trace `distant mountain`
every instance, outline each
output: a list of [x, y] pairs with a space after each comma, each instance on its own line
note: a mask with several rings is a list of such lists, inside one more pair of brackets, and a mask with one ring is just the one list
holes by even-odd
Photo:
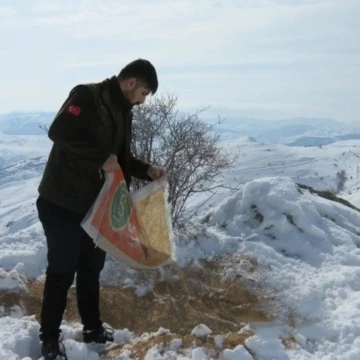
[[347, 140], [360, 140], [360, 133], [352, 133], [354, 134], [349, 134], [336, 136], [332, 137], [301, 137], [292, 142], [291, 142], [286, 145], [291, 146], [319, 146], [328, 145], [334, 143], [338, 141]]
[[338, 141], [345, 140], [355, 140], [360, 139], [360, 133], [353, 133], [355, 134], [350, 134], [337, 136], [335, 137]]
[[335, 138], [325, 137], [300, 137], [294, 141], [287, 144], [289, 146], [322, 146], [331, 144], [337, 141]]
[[[286, 144], [294, 142], [300, 138], [316, 138], [317, 141], [324, 144], [333, 142], [333, 138], [337, 141], [342, 139], [336, 137], [345, 136], [349, 139], [357, 138], [355, 134], [360, 133], [360, 124], [339, 122], [331, 119], [313, 118], [303, 118], [287, 119], [274, 121], [257, 119], [241, 118], [227, 118], [220, 124], [215, 125], [214, 131], [220, 134], [223, 139], [232, 139], [247, 136], [256, 138], [259, 142], [273, 142]], [[207, 119], [208, 122], [215, 123], [215, 119]], [[331, 142], [327, 139], [319, 139], [317, 138], [331, 138]], [[307, 139], [303, 141], [307, 146]]]
[[[348, 139], [359, 139], [360, 129], [360, 123], [344, 123], [336, 121], [332, 119], [314, 118], [300, 118], [276, 120], [277, 121], [251, 118], [229, 117], [217, 125], [218, 119], [203, 119], [210, 124], [216, 124], [213, 129], [214, 132], [220, 135], [222, 139], [252, 138], [260, 142], [269, 142], [287, 144], [294, 146], [313, 146], [330, 144], [336, 141]], [[11, 135], [43, 135], [46, 133], [39, 126], [49, 125], [55, 117], [56, 112], [11, 112], [13, 113], [0, 114], [0, 133]]]
[[41, 135], [46, 133], [39, 127], [45, 125], [49, 125], [52, 121], [55, 115], [55, 112], [10, 112], [12, 113], [0, 114], [0, 133], [8, 135]]

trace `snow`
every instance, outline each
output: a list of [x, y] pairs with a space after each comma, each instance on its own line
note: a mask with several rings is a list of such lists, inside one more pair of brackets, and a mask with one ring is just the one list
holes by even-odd
[[246, 349], [241, 345], [237, 345], [233, 350], [229, 349], [226, 349], [223, 353], [223, 360], [240, 360], [238, 359], [247, 360], [252, 360], [253, 358]]
[[39, 326], [38, 322], [32, 317], [25, 317], [21, 319], [18, 319], [10, 317], [0, 317], [0, 358], [5, 360], [17, 360], [22, 359], [25, 357], [29, 357], [32, 359], [38, 359], [41, 355], [37, 335], [38, 337]]
[[211, 334], [213, 332], [207, 326], [203, 324], [199, 324], [192, 330], [191, 335], [195, 335], [197, 337], [206, 337], [206, 336]]
[[[287, 301], [287, 307], [291, 306], [309, 319], [316, 319], [321, 316], [325, 306], [331, 306], [328, 302], [333, 303], [330, 299], [324, 299], [324, 293], [331, 294], [331, 298], [341, 296], [331, 292], [335, 284], [337, 290], [346, 284], [357, 290], [357, 278], [360, 274], [360, 251], [358, 247], [360, 243], [360, 214], [339, 204], [332, 203], [307, 193], [301, 194], [293, 181], [287, 178], [265, 178], [248, 182], [240, 192], [225, 201], [206, 215], [211, 230], [223, 243], [230, 243], [254, 233], [259, 236], [252, 241], [239, 242], [241, 253], [257, 259], [264, 267], [271, 267], [272, 271], [267, 273], [267, 280], [273, 284]], [[224, 226], [227, 231], [220, 231]]]
[[282, 358], [286, 358], [284, 351], [284, 345], [282, 344], [280, 339], [274, 338], [273, 339], [257, 335], [250, 338], [246, 340], [246, 346], [254, 353], [258, 356], [264, 358], [268, 358], [270, 359], [275, 358], [280, 360]]
[[42, 135], [46, 132], [40, 127], [48, 126], [54, 118], [56, 114], [53, 112], [12, 112], [7, 114], [0, 114], [0, 132], [10, 135]]
[[206, 360], [208, 358], [206, 354], [206, 353], [203, 348], [199, 347], [198, 347], [192, 350], [192, 360]]
[[[214, 130], [224, 139], [231, 139], [245, 137], [253, 137], [258, 141], [267, 142], [290, 143], [300, 139], [300, 144], [309, 145], [309, 138], [312, 140], [310, 145], [318, 145], [322, 137], [328, 138], [333, 142], [340, 140], [346, 140], [346, 136], [350, 136], [360, 133], [360, 128], [359, 123], [343, 123], [329, 119], [307, 118], [287, 119], [275, 121], [268, 121], [259, 119], [239, 118], [226, 118], [224, 121], [216, 125]], [[217, 123], [216, 119], [207, 119], [212, 124]], [[304, 138], [304, 143], [301, 142], [301, 138]]]
[[118, 330], [114, 332], [114, 341], [119, 344], [122, 343], [131, 343], [132, 341], [133, 334], [127, 329], [121, 329], [123, 330]]
[[[7, 272], [3, 269], [0, 269], [0, 290], [2, 289], [6, 289], [14, 291], [15, 289], [20, 290], [26, 290], [26, 288], [25, 279], [17, 272], [16, 268], [9, 272]], [[18, 264], [17, 268], [21, 267], [21, 263], [20, 266]]]
[[174, 351], [178, 350], [182, 345], [183, 343], [182, 339], [174, 339], [171, 341], [170, 348], [173, 352]]
[[223, 336], [221, 335], [216, 335], [214, 338], [215, 345], [220, 349], [223, 347]]
[[347, 194], [343, 196], [343, 198], [351, 202], [351, 203], [359, 208], [360, 208], [360, 191], [357, 192], [353, 194]]
[[[336, 172], [345, 169], [349, 179], [340, 195], [355, 205], [360, 206], [360, 181], [358, 173], [360, 142], [355, 140], [342, 141], [319, 148], [288, 147], [284, 145], [262, 143], [248, 137], [224, 142], [227, 151], [240, 151], [240, 157], [232, 170], [225, 175], [226, 181], [233, 185], [241, 178], [243, 182], [237, 191], [224, 191], [207, 203], [194, 221], [203, 231], [196, 241], [176, 239], [176, 256], [179, 266], [201, 266], [200, 259], [210, 260], [228, 254], [233, 261], [224, 262], [221, 272], [224, 280], [246, 278], [260, 284], [271, 300], [275, 319], [267, 324], [242, 324], [241, 333], [250, 329], [253, 335], [233, 348], [227, 348], [224, 334], [213, 333], [205, 324], [195, 324], [191, 334], [200, 341], [211, 341], [224, 360], [243, 359], [293, 359], [348, 360], [360, 358], [360, 213], [348, 207], [312, 194], [306, 190], [300, 190], [296, 183], [308, 184], [318, 189], [327, 189], [336, 187]], [[27, 292], [27, 279], [38, 279], [44, 276], [46, 265], [46, 245], [42, 228], [37, 218], [35, 205], [37, 189], [50, 145], [46, 137], [0, 135], [0, 291]], [[0, 303], [0, 359], [13, 360], [37, 360], [41, 357], [38, 337], [39, 325], [34, 317], [24, 316], [20, 304], [7, 311]], [[148, 350], [145, 360], [210, 359], [214, 356], [205, 346], [193, 344], [190, 348], [184, 348], [185, 342], [179, 337], [174, 337], [166, 348], [157, 344]], [[62, 323], [62, 332], [69, 360], [100, 359], [99, 350], [81, 343], [81, 325]], [[160, 328], [155, 332], [137, 334], [128, 329], [115, 329], [115, 343], [126, 347], [118, 359], [133, 359], [131, 346], [140, 341], [171, 335], [171, 329]], [[130, 269], [124, 269], [116, 286], [133, 289], [140, 297], [151, 291], [155, 282], [154, 278], [141, 279]], [[116, 266], [109, 258], [101, 278], [103, 283], [111, 283]], [[173, 276], [164, 269], [160, 274], [160, 281], [167, 281]], [[250, 258], [260, 266], [261, 271], [253, 273]], [[192, 206], [203, 201], [202, 194], [193, 199]], [[294, 346], [284, 344], [291, 338]], [[292, 316], [296, 319], [290, 324], [288, 319]]]
[[90, 350], [87, 345], [83, 343], [79, 343], [73, 340], [67, 340], [65, 344], [66, 348], [66, 353], [69, 359], [88, 360], [100, 360], [99, 354], [95, 352]]
[[[345, 189], [338, 195], [350, 201], [354, 198], [359, 204], [360, 184], [360, 140], [341, 141], [321, 148], [317, 147], [289, 147], [282, 144], [256, 143], [243, 139], [227, 140], [222, 142], [222, 146], [227, 152], [237, 154], [238, 158], [232, 168], [223, 174], [219, 184], [239, 189], [244, 182], [263, 177], [289, 177], [298, 183], [312, 187], [318, 190], [336, 190], [338, 185], [337, 174], [340, 170], [344, 170], [348, 179], [345, 183]], [[230, 194], [232, 190], [220, 189], [217, 194], [205, 193], [194, 196], [191, 200], [192, 205], [189, 210], [190, 214], [200, 206], [198, 213], [209, 208]]]
[[24, 135], [20, 136], [6, 135], [0, 133], [0, 174], [2, 175], [3, 167], [12, 164], [16, 165], [16, 162], [20, 162], [20, 163], [32, 158], [39, 157], [46, 154], [50, 148], [51, 144], [50, 140], [46, 136], [40, 135], [28, 136]]

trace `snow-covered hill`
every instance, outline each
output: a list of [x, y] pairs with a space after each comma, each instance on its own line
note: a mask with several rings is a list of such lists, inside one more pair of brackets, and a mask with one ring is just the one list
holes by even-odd
[[[228, 184], [235, 186], [240, 179], [245, 183], [236, 191], [226, 190], [209, 202], [202, 213], [194, 220], [201, 233], [196, 239], [180, 237], [176, 238], [176, 254], [179, 268], [164, 270], [149, 274], [125, 268], [109, 259], [102, 276], [103, 286], [112, 285], [125, 291], [135, 291], [140, 304], [158, 285], [166, 286], [166, 296], [158, 302], [165, 309], [172, 309], [168, 316], [179, 316], [178, 322], [187, 315], [175, 307], [177, 297], [171, 292], [177, 287], [181, 271], [192, 269], [206, 272], [212, 282], [198, 300], [184, 299], [194, 308], [198, 302], [203, 304], [202, 320], [193, 324], [194, 331], [184, 335], [168, 324], [168, 330], [160, 329], [169, 323], [159, 323], [159, 331], [154, 333], [148, 330], [138, 333], [129, 325], [128, 329], [117, 328], [115, 336], [117, 346], [104, 348], [103, 359], [134, 359], [141, 349], [144, 360], [175, 359], [254, 359], [258, 360], [279, 359], [300, 359], [347, 360], [360, 358], [359, 332], [360, 326], [359, 298], [360, 286], [360, 213], [346, 206], [315, 195], [298, 187], [296, 183], [310, 185], [318, 189], [334, 188], [337, 182], [336, 173], [344, 169], [349, 177], [341, 194], [359, 207], [360, 184], [358, 171], [360, 142], [356, 141], [344, 141], [319, 148], [289, 147], [284, 145], [256, 142], [253, 137], [223, 142], [228, 151], [239, 152], [239, 159], [230, 172], [224, 175]], [[19, 137], [2, 135], [0, 145], [9, 152], [2, 154], [4, 164], [0, 170], [0, 299], [6, 292], [25, 294], [31, 286], [26, 279], [41, 279], [46, 265], [46, 248], [43, 233], [35, 212], [37, 188], [51, 143], [44, 137]], [[40, 356], [38, 337], [39, 324], [34, 317], [24, 317], [26, 305], [10, 306], [4, 299], [0, 306], [0, 359], [38, 360]], [[63, 330], [70, 360], [90, 359], [99, 360], [98, 350], [80, 343], [80, 324], [63, 322]], [[243, 321], [249, 301], [236, 296], [230, 301], [226, 295], [238, 285], [245, 286], [258, 297], [260, 309], [268, 318], [260, 323], [250, 317]], [[220, 290], [214, 286], [214, 278], [219, 278], [226, 286]], [[126, 304], [117, 300], [109, 307], [122, 309]], [[238, 321], [228, 317], [231, 310], [238, 315]], [[200, 196], [191, 200], [194, 206], [203, 200]], [[192, 282], [206, 284], [203, 275]], [[204, 261], [211, 265], [206, 269]]]
[[[351, 136], [347, 139], [352, 139], [353, 134], [358, 134], [360, 131], [360, 124], [339, 122], [329, 119], [324, 119], [300, 118], [275, 121], [269, 121], [257, 119], [239, 118], [226, 118], [222, 123], [215, 126], [215, 131], [221, 134], [222, 138], [231, 139], [247, 136], [251, 136], [262, 142], [275, 142], [284, 144], [293, 142], [302, 137], [308, 138], [313, 137], [335, 138], [342, 135], [347, 136]], [[209, 120], [210, 123], [216, 123], [216, 120]], [[346, 140], [340, 138], [336, 140]], [[305, 146], [309, 145], [306, 142]]]
[[[12, 135], [5, 135], [0, 133], [0, 173], [3, 167], [10, 166], [14, 166], [17, 162], [41, 156], [46, 156], [48, 153], [51, 146], [51, 142], [47, 136], [41, 135], [28, 136], [22, 135], [18, 136]], [[2, 177], [0, 175], [0, 183]]]
[[345, 190], [350, 191], [360, 185], [360, 154], [360, 140], [352, 140], [342, 141], [319, 148], [317, 147], [290, 147], [286, 145], [262, 143], [247, 139], [237, 139], [230, 141], [224, 141], [223, 146], [228, 152], [237, 153], [239, 157], [231, 170], [227, 175], [231, 182], [231, 177], [247, 181], [248, 180], [265, 176], [289, 176], [299, 183], [311, 186], [317, 189], [336, 189], [337, 181], [337, 173], [342, 170], [346, 172], [348, 179], [345, 186]]
[[[332, 354], [342, 359], [349, 359], [360, 355], [360, 351], [356, 339], [360, 323], [360, 313], [358, 309], [360, 270], [360, 213], [333, 202], [320, 198], [298, 188], [295, 183], [287, 178], [263, 178], [249, 182], [241, 191], [225, 200], [203, 217], [203, 221], [209, 225], [208, 229], [218, 240], [222, 244], [232, 244], [237, 251], [256, 259], [263, 269], [263, 281], [270, 290], [278, 306], [278, 320], [283, 315], [295, 314], [295, 326], [287, 329], [291, 332], [295, 330], [300, 335], [302, 348], [288, 352], [289, 359], [332, 359]], [[285, 359], [285, 351], [276, 339], [279, 329], [276, 325], [269, 325], [258, 337], [257, 341], [260, 359]], [[274, 345], [273, 349], [267, 349], [265, 345]], [[231, 274], [236, 274], [236, 269]], [[284, 324], [283, 331], [287, 328]]]
[[[230, 153], [236, 153], [238, 158], [231, 170], [223, 174], [223, 178], [218, 182], [226, 187], [237, 188], [243, 183], [258, 178], [270, 176], [291, 177], [296, 183], [307, 185], [319, 190], [327, 190], [334, 191], [338, 190], [339, 181], [338, 172], [345, 171], [347, 179], [339, 195], [354, 200], [360, 207], [359, 199], [353, 196], [360, 191], [360, 140], [343, 141], [321, 147], [291, 147], [281, 144], [254, 142], [254, 138], [245, 138], [236, 139], [223, 141], [222, 145], [224, 149]], [[230, 194], [232, 190], [224, 189], [218, 191], [215, 195], [208, 193], [200, 194], [191, 199], [191, 212], [201, 204], [200, 211], [206, 209]]]
[[44, 130], [39, 128], [44, 126], [49, 125], [55, 116], [55, 112], [11, 112], [13, 113], [0, 114], [0, 133], [11, 135], [44, 135]]
[[[206, 234], [196, 241], [184, 243], [178, 240], [176, 251], [180, 266], [192, 266], [202, 259], [212, 260], [231, 255], [221, 265], [223, 281], [238, 279], [248, 275], [250, 263], [238, 260], [244, 257], [254, 260], [261, 270], [261, 277], [256, 286], [266, 293], [266, 302], [272, 310], [273, 321], [261, 324], [254, 323], [238, 324], [239, 333], [249, 333], [244, 342], [232, 349], [224, 349], [222, 343], [225, 334], [212, 334], [210, 339], [216, 348], [186, 345], [181, 340], [166, 347], [160, 346], [163, 329], [154, 334], [136, 334], [122, 329], [116, 330], [115, 337], [120, 345], [129, 344], [115, 357], [111, 357], [111, 348], [105, 351], [110, 355], [103, 359], [133, 359], [132, 348], [135, 344], [148, 341], [149, 337], [159, 337], [158, 342], [147, 353], [146, 359], [210, 359], [218, 353], [225, 359], [332, 359], [336, 355], [340, 359], [353, 359], [355, 355], [360, 357], [360, 348], [356, 339], [360, 322], [359, 304], [360, 248], [360, 213], [343, 205], [320, 198], [298, 188], [290, 178], [262, 178], [248, 183], [242, 190], [226, 199], [216, 207], [201, 217], [200, 222], [205, 228]], [[45, 250], [43, 237], [33, 211], [33, 194], [27, 193], [21, 200], [28, 198], [25, 207], [16, 209], [10, 200], [2, 206], [11, 210], [16, 223], [24, 226], [9, 230], [5, 223], [8, 219], [1, 217], [2, 227], [0, 264], [9, 272], [1, 272], [1, 287], [23, 290], [22, 274], [36, 277], [43, 271], [45, 263]], [[1, 356], [5, 359], [29, 356], [32, 360], [40, 357], [37, 339], [38, 323], [32, 318], [21, 318], [21, 309], [13, 309], [13, 316], [0, 317]], [[78, 341], [79, 326], [64, 323], [65, 344], [75, 359], [100, 359], [94, 349], [88, 348]], [[194, 331], [195, 336], [208, 337], [212, 331], [203, 326]], [[15, 195], [7, 190], [8, 199]], [[20, 218], [16, 213], [26, 215]], [[174, 338], [181, 336], [174, 333]]]
[[351, 133], [351, 134], [335, 136], [333, 137], [322, 137], [318, 136], [318, 137], [303, 136], [298, 138], [294, 141], [286, 144], [289, 146], [318, 146], [329, 145], [329, 144], [344, 140], [360, 140], [360, 133]]

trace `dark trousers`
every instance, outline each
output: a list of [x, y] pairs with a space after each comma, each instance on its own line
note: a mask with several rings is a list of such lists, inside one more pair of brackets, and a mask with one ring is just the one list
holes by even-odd
[[73, 282], [76, 273], [76, 285], [78, 309], [85, 330], [92, 330], [102, 325], [99, 307], [99, 296], [100, 286], [99, 279], [102, 268], [103, 270], [106, 253], [95, 245], [92, 240], [80, 226], [83, 216], [67, 209], [56, 205], [39, 196], [36, 204], [39, 217], [45, 233], [48, 249], [48, 266], [46, 272], [46, 278], [42, 303], [41, 316], [40, 340], [59, 338], [60, 326], [66, 306], [68, 291]]

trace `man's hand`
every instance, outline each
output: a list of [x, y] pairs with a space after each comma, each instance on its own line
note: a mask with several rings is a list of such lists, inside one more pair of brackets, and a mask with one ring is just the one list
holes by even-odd
[[157, 180], [166, 175], [165, 171], [162, 169], [158, 167], [154, 166], [150, 166], [147, 172], [147, 175], [153, 180]]
[[104, 164], [103, 167], [102, 167], [105, 172], [114, 172], [118, 170], [120, 170], [120, 165], [119, 167], [117, 156], [112, 154], [109, 157]]

